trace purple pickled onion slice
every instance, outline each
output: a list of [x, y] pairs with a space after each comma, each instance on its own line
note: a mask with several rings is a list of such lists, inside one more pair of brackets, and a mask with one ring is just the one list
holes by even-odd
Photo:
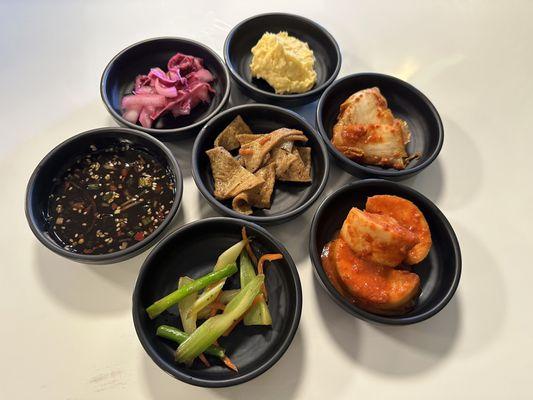
[[123, 117], [128, 121], [134, 123], [138, 122], [144, 127], [151, 127], [154, 121], [166, 112], [170, 112], [175, 117], [190, 114], [192, 108], [196, 107], [200, 103], [209, 103], [215, 90], [209, 83], [215, 80], [210, 71], [203, 67], [203, 60], [193, 56], [177, 53], [169, 60], [167, 65], [168, 71], [166, 72], [160, 68], [151, 68], [148, 75], [138, 75], [135, 80], [133, 94], [124, 96], [121, 103]]

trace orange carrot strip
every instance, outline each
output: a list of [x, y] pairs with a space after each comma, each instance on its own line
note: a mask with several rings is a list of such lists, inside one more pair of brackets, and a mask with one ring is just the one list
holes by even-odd
[[203, 353], [201, 353], [198, 357], [203, 364], [207, 367], [210, 367], [210, 363], [209, 362]]
[[210, 315], [211, 317], [215, 315], [218, 310], [223, 310], [225, 309], [225, 305], [222, 303], [218, 301], [216, 301], [211, 304], [211, 308]]
[[257, 265], [257, 261], [258, 262], [257, 258], [254, 254], [247, 236], [246, 228], [243, 225], [242, 230], [242, 238], [246, 243], [245, 248], [249, 257], [251, 260], [254, 266]]
[[237, 368], [229, 358], [230, 357], [225, 356], [222, 360], [225, 365], [229, 368], [236, 372], [238, 372], [238, 370]]
[[[273, 253], [269, 254], [265, 254], [260, 257], [257, 268], [258, 270], [258, 274], [264, 274], [264, 265], [265, 261], [273, 261], [278, 260], [283, 258], [283, 255], [279, 253]], [[267, 289], [266, 291], [266, 286], [263, 282], [262, 288], [262, 292], [266, 301], [268, 298]]]
[[215, 299], [211, 304], [210, 318], [216, 315], [218, 309], [222, 310], [225, 308], [220, 308], [219, 306], [221, 303], [220, 304], [219, 300], [221, 293], [219, 293]]

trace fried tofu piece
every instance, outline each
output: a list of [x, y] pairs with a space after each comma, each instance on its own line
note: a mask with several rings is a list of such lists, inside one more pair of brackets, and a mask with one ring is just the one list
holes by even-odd
[[394, 168], [400, 170], [406, 167], [410, 158], [404, 146], [410, 141], [410, 134], [406, 122], [394, 117], [379, 89], [375, 87], [356, 92], [352, 95], [341, 105], [339, 115], [333, 130], [332, 144], [341, 152], [351, 159], [368, 164]]
[[343, 287], [351, 294], [358, 304], [372, 312], [390, 314], [401, 313], [414, 304], [415, 299], [420, 292], [420, 280], [417, 274], [406, 271], [394, 269], [371, 262], [358, 257], [344, 239], [338, 238], [331, 243], [330, 251], [339, 279]]
[[393, 218], [386, 215], [374, 214], [360, 210], [352, 207], [342, 226], [340, 236], [345, 240], [356, 255], [363, 260], [390, 267], [396, 267], [406, 259], [408, 253], [418, 242], [416, 235], [402, 226]]
[[280, 181], [297, 182], [302, 182], [304, 183], [312, 181], [311, 174], [312, 165], [311, 160], [311, 147], [299, 147], [295, 146], [293, 149], [293, 155], [297, 156], [297, 159], [289, 165], [289, 167], [279, 178]]
[[257, 187], [263, 184], [264, 180], [250, 172], [241, 166], [237, 160], [235, 160], [227, 150], [220, 146], [209, 150], [205, 152], [209, 156], [213, 176], [215, 184], [214, 194], [217, 199], [222, 200], [228, 199], [234, 197], [240, 193]]
[[241, 146], [239, 153], [244, 160], [245, 167], [251, 172], [254, 172], [262, 166], [265, 158], [265, 157], [271, 150], [279, 144], [288, 140], [293, 141], [300, 141], [304, 142], [308, 140], [306, 137], [301, 131], [287, 128], [280, 128], [258, 139]]
[[232, 204], [233, 209], [236, 211], [247, 215], [252, 214], [252, 207], [263, 208], [270, 208], [271, 204], [271, 197], [273, 192], [275, 180], [275, 167], [272, 163], [255, 172], [254, 175], [264, 180], [263, 184], [255, 188], [240, 193], [233, 199]]
[[423, 214], [417, 206], [410, 201], [397, 196], [387, 195], [375, 195], [367, 199], [365, 210], [368, 212], [390, 216], [396, 220], [400, 224], [416, 235], [418, 243], [408, 252], [405, 262], [410, 265], [419, 263], [425, 259], [429, 252], [432, 245], [432, 239], [428, 223]]
[[247, 134], [251, 134], [252, 132], [249, 126], [243, 120], [239, 114], [217, 137], [214, 142], [214, 146], [216, 147], [220, 146], [224, 148], [229, 151], [234, 150], [240, 147], [240, 143], [237, 139], [237, 135]]
[[287, 170], [294, 161], [298, 160], [299, 156], [292, 153], [293, 147], [293, 142], [289, 141], [283, 142], [281, 146], [277, 146], [270, 152], [271, 156], [269, 161], [266, 162], [275, 164], [276, 178], [280, 178]]

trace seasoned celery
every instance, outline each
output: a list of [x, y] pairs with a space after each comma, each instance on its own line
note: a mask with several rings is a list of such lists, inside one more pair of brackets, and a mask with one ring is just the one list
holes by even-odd
[[[222, 290], [218, 298], [218, 301], [223, 304], [227, 304], [239, 293], [239, 289], [232, 289], [228, 290]], [[209, 318], [212, 308], [212, 304], [210, 304], [199, 311], [197, 315], [197, 319], [205, 320], [205, 319]]]
[[[190, 313], [197, 313], [214, 301], [220, 293], [225, 282], [225, 280], [215, 285], [212, 285], [208, 288], [200, 295], [191, 308]], [[217, 271], [225, 265], [229, 263], [235, 263], [240, 253], [246, 244], [246, 240], [241, 240], [241, 241], [232, 246], [221, 254], [218, 258], [213, 271]]]
[[[272, 325], [272, 321], [268, 306], [263, 295], [260, 295], [259, 301], [252, 305], [249, 311], [245, 315], [243, 321], [246, 326], [254, 325]], [[245, 286], [255, 275], [255, 271], [247, 252], [242, 251], [240, 257], [240, 277], [241, 287]]]
[[[190, 334], [196, 329], [196, 323], [197, 317], [195, 313], [189, 314], [189, 311], [192, 305], [197, 298], [199, 293], [195, 292], [184, 298], [178, 302], [178, 306], [180, 317], [185, 333]], [[178, 288], [182, 288], [186, 284], [193, 282], [191, 278], [185, 276], [180, 278], [178, 284]]]
[[170, 307], [174, 305], [187, 296], [217, 282], [221, 281], [237, 272], [237, 266], [234, 262], [201, 277], [169, 294], [151, 305], [146, 310], [150, 318], [153, 319]]
[[[171, 340], [179, 344], [183, 343], [190, 335], [174, 327], [166, 325], [162, 325], [157, 328], [156, 334], [166, 339]], [[221, 359], [225, 357], [224, 349], [220, 347], [215, 345], [211, 345], [203, 351], [206, 353], [212, 355]]]
[[187, 364], [190, 364], [193, 360], [210, 346], [227, 330], [232, 326], [232, 324], [245, 314], [252, 304], [255, 298], [259, 293], [264, 280], [264, 275], [257, 275], [244, 287], [240, 291], [227, 305], [223, 313], [210, 318], [194, 331], [178, 348], [175, 355], [176, 361]]

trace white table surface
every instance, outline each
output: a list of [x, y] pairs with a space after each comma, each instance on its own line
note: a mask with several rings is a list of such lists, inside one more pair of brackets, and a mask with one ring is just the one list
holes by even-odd
[[[321, 399], [333, 394], [339, 399], [372, 398], [531, 398], [533, 315], [531, 311], [531, 284], [533, 276], [530, 253], [533, 243], [529, 228], [533, 220], [531, 166], [533, 98], [532, 2], [522, 1], [408, 1], [247, 1], [189, 2], [167, 1], [0, 1], [0, 119], [1, 123], [0, 158], [1, 207], [0, 250], [2, 255], [0, 285], [0, 399], [187, 399]], [[232, 26], [244, 18], [261, 12], [281, 10], [301, 14], [320, 22], [336, 37], [344, 55], [341, 76], [359, 71], [377, 71], [392, 74], [411, 82], [432, 99], [445, 125], [445, 143], [437, 162], [407, 183], [433, 200], [448, 217], [460, 240], [463, 257], [463, 274], [457, 295], [441, 313], [426, 322], [406, 327], [372, 326], [349, 315], [334, 304], [314, 279], [308, 252], [306, 231], [318, 203], [296, 220], [268, 230], [284, 242], [299, 267], [305, 303], [300, 326], [292, 345], [275, 367], [247, 384], [227, 389], [204, 389], [186, 385], [163, 373], [144, 352], [134, 332], [131, 314], [131, 296], [138, 270], [147, 253], [120, 264], [96, 267], [69, 262], [44, 248], [29, 231], [23, 212], [24, 189], [32, 169], [52, 147], [79, 131], [114, 124], [99, 98], [99, 76], [110, 58], [127, 45], [146, 38], [164, 35], [189, 37], [205, 43], [221, 54], [224, 38]], [[189, 159], [192, 140], [178, 145], [179, 162], [185, 177], [183, 204], [174, 225], [216, 215], [202, 198], [191, 177]], [[354, 179], [334, 166], [324, 195]], [[299, 110], [313, 122], [314, 105]], [[235, 92], [232, 101], [243, 101]]]

